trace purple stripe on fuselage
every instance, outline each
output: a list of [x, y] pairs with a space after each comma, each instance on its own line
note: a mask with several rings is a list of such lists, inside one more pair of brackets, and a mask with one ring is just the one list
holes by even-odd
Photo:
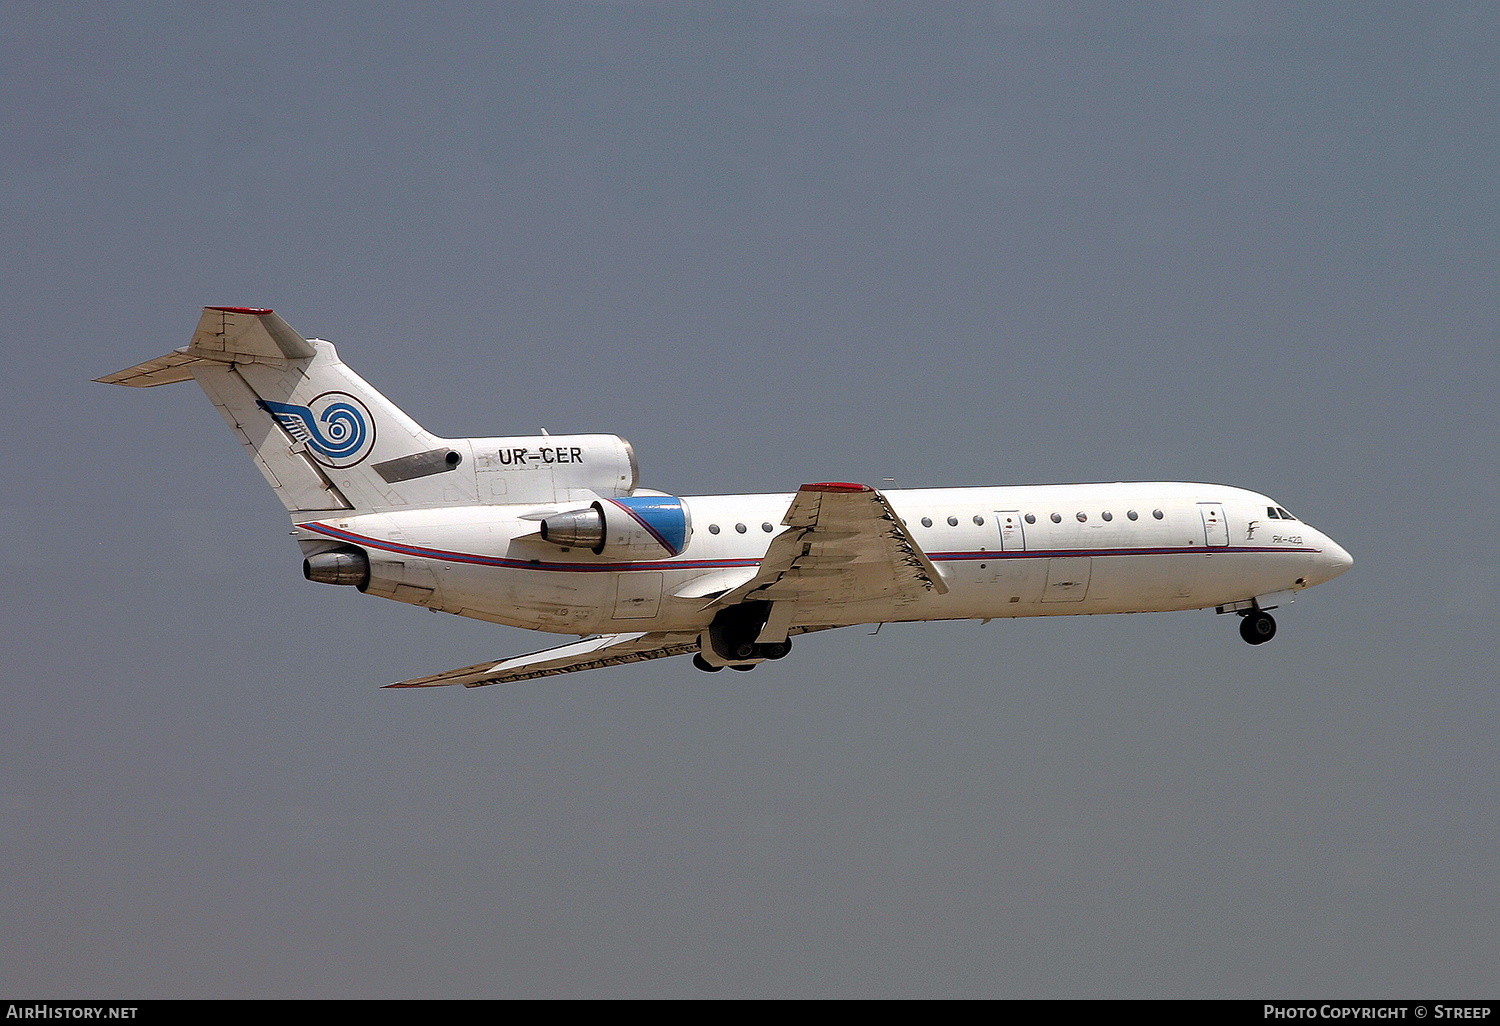
[[759, 558], [716, 560], [674, 560], [668, 561], [589, 563], [573, 562], [551, 562], [467, 553], [416, 546], [364, 536], [318, 523], [307, 523], [300, 526], [339, 540], [395, 553], [437, 560], [516, 569], [562, 572], [606, 572], [678, 569], [711, 569], [759, 566]]
[[929, 557], [933, 562], [987, 559], [1058, 558], [1158, 555], [1241, 553], [1316, 553], [1322, 550], [1311, 548], [1291, 548], [1182, 546], [1178, 547], [1090, 549], [964, 551], [930, 553]]
[[[706, 570], [759, 566], [761, 558], [611, 562], [601, 563], [551, 562], [467, 553], [411, 545], [377, 539], [318, 523], [303, 523], [302, 527], [341, 541], [395, 553], [437, 560], [533, 571], [594, 573], [663, 570]], [[987, 551], [957, 551], [928, 554], [933, 563], [999, 559], [1135, 556], [1235, 553], [1316, 553], [1322, 550], [1311, 548], [1202, 547], [1190, 546], [1177, 548], [1139, 548]]]

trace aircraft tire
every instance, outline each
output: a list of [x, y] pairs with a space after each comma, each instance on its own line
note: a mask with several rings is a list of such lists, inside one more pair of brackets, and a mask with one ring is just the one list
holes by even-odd
[[1244, 616], [1241, 621], [1240, 628], [1240, 634], [1247, 643], [1254, 645], [1264, 644], [1273, 638], [1277, 630], [1275, 620], [1267, 612], [1256, 610]]
[[759, 647], [761, 656], [769, 661], [783, 658], [791, 651], [791, 641], [789, 639], [782, 642], [766, 644]]

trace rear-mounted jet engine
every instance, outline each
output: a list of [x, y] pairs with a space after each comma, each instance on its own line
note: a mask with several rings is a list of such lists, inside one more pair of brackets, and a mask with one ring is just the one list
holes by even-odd
[[587, 508], [550, 515], [541, 521], [540, 534], [544, 540], [562, 547], [591, 549], [595, 554], [617, 559], [645, 558], [678, 555], [685, 549], [691, 536], [691, 515], [681, 498], [665, 495], [639, 495], [604, 498]]

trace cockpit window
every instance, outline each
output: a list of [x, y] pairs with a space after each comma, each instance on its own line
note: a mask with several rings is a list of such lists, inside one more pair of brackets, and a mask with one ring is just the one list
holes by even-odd
[[1277, 512], [1280, 514], [1281, 519], [1296, 521], [1298, 519], [1295, 517], [1282, 507], [1276, 507]]
[[1276, 507], [1267, 507], [1267, 517], [1273, 519], [1280, 519], [1280, 515], [1278, 512]]

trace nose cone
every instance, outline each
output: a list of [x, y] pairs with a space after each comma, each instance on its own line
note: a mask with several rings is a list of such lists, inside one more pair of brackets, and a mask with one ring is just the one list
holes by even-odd
[[1353, 564], [1353, 558], [1342, 546], [1325, 536], [1323, 545], [1318, 558], [1323, 580], [1329, 580], [1347, 571]]

